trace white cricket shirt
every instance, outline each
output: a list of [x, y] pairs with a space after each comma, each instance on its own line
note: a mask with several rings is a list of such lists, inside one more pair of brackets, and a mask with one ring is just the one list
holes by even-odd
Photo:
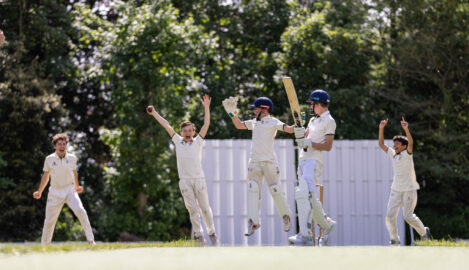
[[[333, 117], [331, 116], [329, 110], [316, 117], [312, 117], [309, 122], [308, 126], [309, 132], [306, 138], [310, 140], [315, 143], [325, 143], [326, 135], [335, 135], [336, 123]], [[314, 159], [322, 163], [323, 163], [322, 151], [310, 147], [309, 146], [305, 152], [302, 148], [299, 152], [299, 159], [301, 160]]]
[[185, 142], [179, 134], [175, 133], [172, 138], [173, 143], [175, 144], [177, 161], [178, 174], [180, 179], [206, 178], [202, 169], [202, 153], [203, 139], [199, 134], [190, 142]]
[[387, 155], [391, 158], [393, 166], [394, 175], [393, 180], [391, 187], [392, 190], [400, 192], [418, 190], [420, 186], [416, 180], [416, 176], [414, 168], [413, 156], [405, 150], [398, 154], [396, 154], [394, 148], [388, 147]]
[[56, 152], [46, 157], [43, 170], [45, 172], [49, 172], [51, 177], [51, 183], [50, 181], [51, 188], [58, 189], [62, 189], [68, 187], [74, 183], [74, 176], [73, 171], [76, 170], [77, 158], [76, 156], [72, 154], [66, 153], [64, 157], [62, 158], [59, 157]]
[[250, 161], [277, 161], [276, 155], [274, 151], [274, 142], [277, 130], [284, 130], [284, 123], [279, 120], [271, 116], [267, 116], [258, 121], [256, 119], [244, 121], [244, 123], [248, 130], [252, 130], [252, 141], [251, 146]]

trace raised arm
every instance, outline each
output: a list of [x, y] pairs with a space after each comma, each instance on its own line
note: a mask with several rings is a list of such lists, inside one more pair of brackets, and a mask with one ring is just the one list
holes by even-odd
[[50, 177], [50, 173], [45, 171], [41, 179], [40, 185], [38, 189], [38, 190], [33, 193], [33, 197], [36, 199], [40, 199], [42, 195], [42, 193], [47, 185], [49, 181]]
[[210, 124], [210, 107], [211, 99], [208, 95], [204, 95], [202, 102], [202, 103], [204, 107], [204, 123], [201, 129], [200, 130], [199, 135], [204, 138], [205, 138], [206, 135]]
[[412, 154], [413, 150], [413, 139], [409, 130], [408, 126], [408, 122], [405, 121], [404, 117], [402, 117], [401, 124], [401, 125], [404, 130], [406, 134], [406, 136], [408, 140], [407, 152], [410, 154]]
[[388, 145], [387, 147], [384, 143], [384, 128], [387, 124], [388, 123], [388, 119], [384, 120], [382, 120], [379, 125], [379, 145], [382, 150], [386, 152], [388, 151]]
[[151, 105], [147, 107], [147, 113], [151, 115], [158, 121], [161, 126], [165, 128], [165, 129], [171, 137], [175, 134], [175, 133], [174, 129], [170, 126], [169, 122], [160, 115], [159, 114], [152, 105]]

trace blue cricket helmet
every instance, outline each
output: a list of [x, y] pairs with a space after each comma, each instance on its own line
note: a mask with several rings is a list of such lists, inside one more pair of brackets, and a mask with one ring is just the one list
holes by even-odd
[[314, 101], [323, 103], [328, 104], [330, 103], [330, 98], [327, 92], [321, 89], [317, 89], [313, 91], [312, 91], [309, 97], [308, 102]]
[[250, 105], [250, 107], [255, 107], [263, 109], [268, 109], [269, 113], [272, 113], [273, 109], [273, 103], [269, 98], [265, 97], [259, 97], [258, 99], [257, 97], [253, 104]]

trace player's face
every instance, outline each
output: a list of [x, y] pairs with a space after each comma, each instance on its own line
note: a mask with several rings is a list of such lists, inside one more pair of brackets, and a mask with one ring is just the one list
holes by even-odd
[[193, 126], [191, 125], [187, 126], [185, 126], [181, 131], [181, 138], [182, 136], [184, 140], [189, 142], [190, 141], [192, 140], [194, 135], [195, 135], [195, 130]]
[[394, 143], [394, 151], [395, 149], [396, 153], [399, 153], [403, 151], [407, 148], [407, 146], [402, 144], [400, 141], [395, 140]]
[[323, 111], [322, 108], [321, 104], [319, 103], [314, 104], [314, 101], [311, 101], [311, 105], [310, 106], [311, 110], [314, 110], [314, 113], [318, 115], [322, 114]]
[[64, 156], [66, 152], [66, 150], [67, 142], [63, 140], [58, 140], [54, 146], [55, 149], [59, 156]]

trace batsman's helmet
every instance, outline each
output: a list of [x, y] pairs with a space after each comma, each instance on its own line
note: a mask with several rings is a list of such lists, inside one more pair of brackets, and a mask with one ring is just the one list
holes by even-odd
[[308, 102], [314, 101], [319, 102], [321, 102], [325, 104], [329, 104], [330, 102], [330, 98], [327, 92], [321, 89], [317, 89], [313, 91], [312, 91], [309, 97]]
[[252, 105], [249, 106], [263, 109], [268, 109], [269, 113], [272, 113], [273, 109], [273, 103], [269, 98], [265, 97], [258, 97], [260, 98], [256, 98], [256, 99]]

